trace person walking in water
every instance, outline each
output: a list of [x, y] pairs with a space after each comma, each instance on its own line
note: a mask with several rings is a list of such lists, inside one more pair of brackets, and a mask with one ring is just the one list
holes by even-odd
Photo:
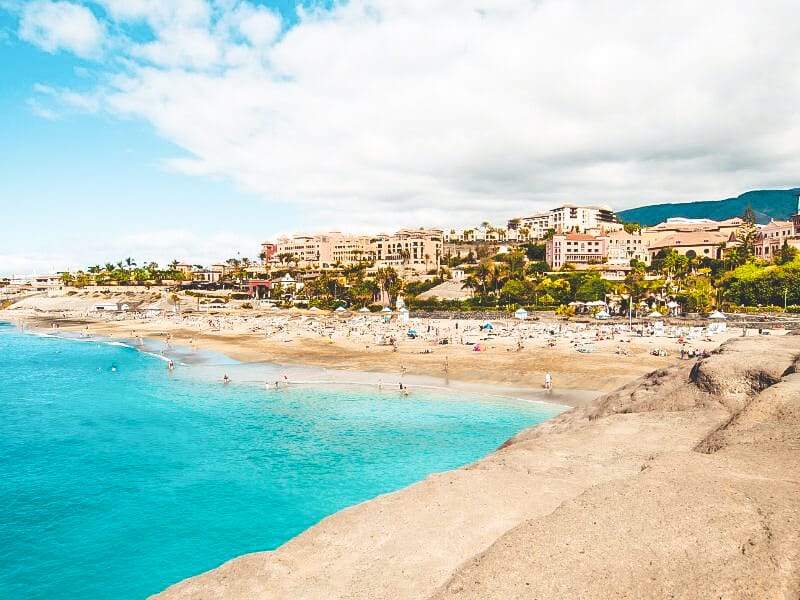
[[223, 384], [228, 384], [230, 381], [230, 379], [228, 375], [226, 374], [225, 373], [222, 379]]
[[550, 372], [549, 371], [545, 373], [544, 380], [544, 387], [547, 391], [552, 389], [552, 377]]

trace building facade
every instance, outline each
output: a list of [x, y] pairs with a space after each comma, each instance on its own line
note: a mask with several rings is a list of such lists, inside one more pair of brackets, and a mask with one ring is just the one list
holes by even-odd
[[549, 230], [553, 230], [557, 233], [565, 233], [570, 232], [583, 233], [592, 230], [602, 233], [616, 231], [624, 228], [616, 215], [609, 207], [595, 205], [583, 206], [568, 204], [553, 209], [526, 217], [508, 220], [508, 228], [520, 232], [520, 239], [538, 240], [544, 238]]
[[793, 240], [797, 234], [794, 221], [777, 221], [773, 219], [767, 224], [760, 228], [756, 236], [753, 252], [756, 258], [761, 260], [770, 261], [779, 256], [784, 243]]
[[567, 263], [578, 265], [599, 265], [605, 263], [608, 255], [606, 238], [572, 232], [568, 233], [555, 234], [546, 244], [546, 261], [554, 271], [561, 268]]
[[422, 272], [437, 268], [441, 260], [443, 248], [443, 231], [434, 229], [404, 229], [392, 234], [380, 234], [376, 236], [363, 236], [345, 235], [340, 232], [332, 232], [315, 235], [296, 235], [290, 238], [284, 237], [278, 239], [272, 259], [273, 263], [289, 263], [301, 268], [328, 268], [338, 265], [346, 266], [365, 261], [377, 267], [391, 267]]

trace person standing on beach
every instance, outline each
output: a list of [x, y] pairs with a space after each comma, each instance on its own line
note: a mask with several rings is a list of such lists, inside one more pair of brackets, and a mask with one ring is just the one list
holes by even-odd
[[549, 371], [545, 373], [544, 382], [544, 387], [547, 391], [552, 389], [552, 377], [550, 372]]

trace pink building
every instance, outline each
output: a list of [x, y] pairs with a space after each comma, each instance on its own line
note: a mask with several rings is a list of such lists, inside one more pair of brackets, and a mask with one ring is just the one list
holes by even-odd
[[785, 241], [788, 241], [797, 235], [795, 224], [791, 221], [777, 221], [772, 219], [768, 224], [759, 229], [754, 248], [754, 254], [757, 259], [768, 261], [773, 260], [775, 256], [780, 254], [781, 249]]
[[277, 250], [277, 245], [271, 242], [266, 241], [261, 244], [261, 251], [264, 257], [261, 261], [265, 264], [269, 263], [270, 260]]
[[598, 237], [590, 235], [575, 233], [555, 234], [546, 244], [546, 260], [552, 269], [559, 269], [568, 262], [576, 265], [591, 265], [604, 263], [608, 255], [608, 241], [606, 237]]

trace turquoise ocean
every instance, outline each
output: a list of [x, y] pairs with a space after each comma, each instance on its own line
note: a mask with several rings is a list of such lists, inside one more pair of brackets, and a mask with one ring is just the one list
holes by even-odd
[[[139, 599], [244, 553], [273, 549], [335, 511], [418, 481], [432, 473], [459, 467], [484, 456], [521, 429], [557, 415], [563, 406], [417, 388], [408, 398], [373, 386], [299, 385], [280, 390], [268, 389], [263, 382], [281, 378], [280, 366], [239, 364], [218, 354], [166, 349], [178, 367], [170, 374], [155, 342], [141, 350], [122, 343], [25, 334], [8, 324], [0, 323], [0, 598], [94, 598]], [[233, 383], [221, 385], [221, 373], [230, 373]]]

